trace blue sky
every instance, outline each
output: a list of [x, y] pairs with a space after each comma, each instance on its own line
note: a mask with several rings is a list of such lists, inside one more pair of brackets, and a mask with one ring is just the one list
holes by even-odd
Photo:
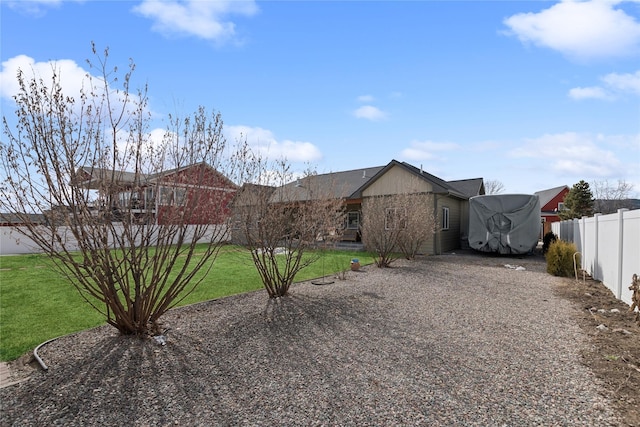
[[546, 1], [205, 1], [1, 1], [0, 96], [3, 116], [12, 116], [16, 68], [45, 72], [53, 60], [71, 89], [88, 69], [92, 40], [99, 49], [109, 47], [111, 64], [125, 68], [130, 57], [136, 63], [135, 86], [149, 85], [150, 101], [159, 128], [168, 114], [189, 114], [201, 105], [221, 112], [229, 139], [244, 131], [250, 144], [274, 157], [284, 156], [300, 171], [309, 162], [319, 173], [383, 165], [394, 159], [408, 162], [446, 180], [481, 177], [502, 182], [507, 193], [530, 193], [583, 180], [633, 183], [636, 197], [640, 194], [640, 1], [606, 0], [552, 2]]

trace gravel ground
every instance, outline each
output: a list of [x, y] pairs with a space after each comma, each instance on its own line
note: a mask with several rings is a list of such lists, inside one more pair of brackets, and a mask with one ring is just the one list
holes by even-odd
[[[580, 361], [580, 350], [589, 344], [571, 316], [573, 306], [553, 293], [557, 279], [546, 274], [542, 257], [509, 258], [460, 253], [398, 262], [390, 269], [364, 268], [359, 272], [348, 272], [347, 279], [321, 286], [305, 283], [293, 285], [289, 297], [269, 301], [264, 290], [173, 310], [165, 318], [165, 326], [170, 328], [167, 345], [161, 346], [153, 341], [118, 336], [113, 328], [101, 327], [53, 341], [39, 351], [50, 371], [33, 374], [27, 381], [0, 390], [2, 406], [1, 425], [132, 425], [371, 426], [407, 425], [486, 426], [614, 426], [621, 425], [596, 378]], [[524, 271], [504, 267], [505, 263], [525, 267]]]

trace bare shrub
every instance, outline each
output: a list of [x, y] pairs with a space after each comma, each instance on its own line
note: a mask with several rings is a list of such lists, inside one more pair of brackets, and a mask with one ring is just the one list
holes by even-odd
[[273, 185], [247, 184], [241, 189], [234, 203], [234, 227], [240, 235], [251, 255], [270, 298], [277, 298], [287, 294], [296, 274], [302, 269], [319, 259], [320, 252], [311, 250], [328, 244], [340, 238], [340, 230], [344, 221], [343, 200], [335, 197], [334, 183], [322, 180], [312, 171], [307, 171], [303, 177], [295, 179], [286, 160], [281, 160], [272, 168], [267, 167], [261, 160], [255, 163], [261, 165], [259, 174], [253, 180], [259, 183], [269, 183]]
[[632, 277], [632, 282], [628, 289], [632, 291], [632, 303], [628, 311], [635, 312], [635, 318], [636, 322], [640, 325], [640, 279], [636, 273]]
[[376, 196], [364, 198], [362, 205], [364, 214], [361, 229], [362, 237], [366, 249], [374, 254], [374, 262], [377, 266], [382, 268], [390, 266], [393, 261], [397, 258], [398, 242], [403, 234], [403, 228], [406, 227], [406, 219], [407, 213], [404, 206], [398, 206], [395, 202], [398, 196]]
[[[374, 261], [378, 267], [388, 267], [401, 254], [408, 259], [413, 259], [432, 237], [435, 230], [435, 216], [433, 210], [433, 195], [422, 193], [406, 193], [383, 196], [368, 197], [363, 200], [363, 220], [361, 230], [366, 249], [375, 254]], [[408, 185], [407, 188], [415, 188], [415, 185]]]
[[404, 222], [405, 226], [401, 229], [398, 241], [398, 248], [406, 259], [414, 259], [426, 242], [428, 242], [433, 236], [435, 231], [436, 223], [435, 215], [433, 211], [433, 195], [427, 194], [402, 194], [397, 196], [395, 201], [398, 206], [404, 206], [403, 210], [405, 214]]
[[[19, 219], [17, 231], [32, 239], [53, 261], [58, 271], [68, 279], [90, 305], [105, 316], [107, 322], [124, 334], [146, 335], [156, 329], [159, 318], [193, 291], [212, 267], [216, 254], [226, 238], [227, 205], [235, 191], [235, 185], [225, 177], [233, 175], [235, 164], [224, 154], [226, 147], [220, 113], [208, 114], [204, 108], [185, 118], [171, 117], [161, 142], [150, 139], [146, 88], [134, 94], [130, 89], [133, 63], [124, 77], [107, 67], [108, 49], [102, 56], [93, 51], [98, 62], [91, 68], [98, 71], [99, 78], [88, 77], [78, 97], [65, 93], [60, 75], [53, 66], [51, 81], [35, 76], [29, 79], [22, 69], [18, 74], [19, 92], [15, 97], [17, 125], [13, 126], [3, 117], [4, 131], [8, 140], [0, 145], [0, 154], [4, 184], [0, 187], [0, 209]], [[32, 213], [42, 213], [46, 221], [36, 222]]]

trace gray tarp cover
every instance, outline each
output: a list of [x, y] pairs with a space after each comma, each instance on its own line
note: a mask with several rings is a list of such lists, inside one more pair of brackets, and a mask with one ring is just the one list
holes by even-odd
[[526, 254], [536, 247], [539, 238], [541, 225], [540, 208], [540, 203], [537, 195], [511, 194], [509, 195], [487, 195], [471, 197], [469, 203], [469, 244], [474, 249], [485, 252], [494, 252], [502, 254]]

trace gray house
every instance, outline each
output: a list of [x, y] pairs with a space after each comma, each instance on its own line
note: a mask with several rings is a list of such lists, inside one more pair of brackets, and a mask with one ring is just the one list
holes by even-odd
[[[415, 194], [418, 200], [433, 204], [430, 208], [437, 219], [437, 227], [432, 239], [425, 244], [421, 251], [425, 254], [437, 254], [460, 248], [468, 235], [469, 197], [485, 194], [483, 178], [479, 178], [451, 181], [445, 181], [405, 162], [393, 160], [388, 165], [321, 174], [293, 181], [283, 186], [269, 189], [271, 203], [278, 203], [283, 201], [299, 203], [319, 197], [332, 197], [343, 200], [346, 213], [342, 241], [361, 242], [360, 226], [367, 213], [363, 206], [363, 202], [367, 197], [388, 196], [399, 194]], [[257, 191], [257, 186], [243, 186], [245, 192]], [[237, 243], [242, 243], [239, 237], [232, 240]], [[244, 191], [240, 189], [239, 196]], [[259, 191], [266, 191], [263, 187]], [[419, 195], [425, 196], [422, 200]]]
[[[431, 207], [437, 222], [436, 230], [431, 240], [425, 244], [421, 251], [425, 254], [439, 254], [466, 246], [466, 239], [468, 235], [469, 197], [485, 194], [483, 178], [479, 178], [451, 181], [446, 181], [407, 163], [393, 160], [383, 168], [370, 180], [357, 190], [362, 199], [369, 197], [407, 193], [419, 195], [424, 195], [425, 203], [432, 203]], [[366, 212], [361, 213], [366, 216]]]

